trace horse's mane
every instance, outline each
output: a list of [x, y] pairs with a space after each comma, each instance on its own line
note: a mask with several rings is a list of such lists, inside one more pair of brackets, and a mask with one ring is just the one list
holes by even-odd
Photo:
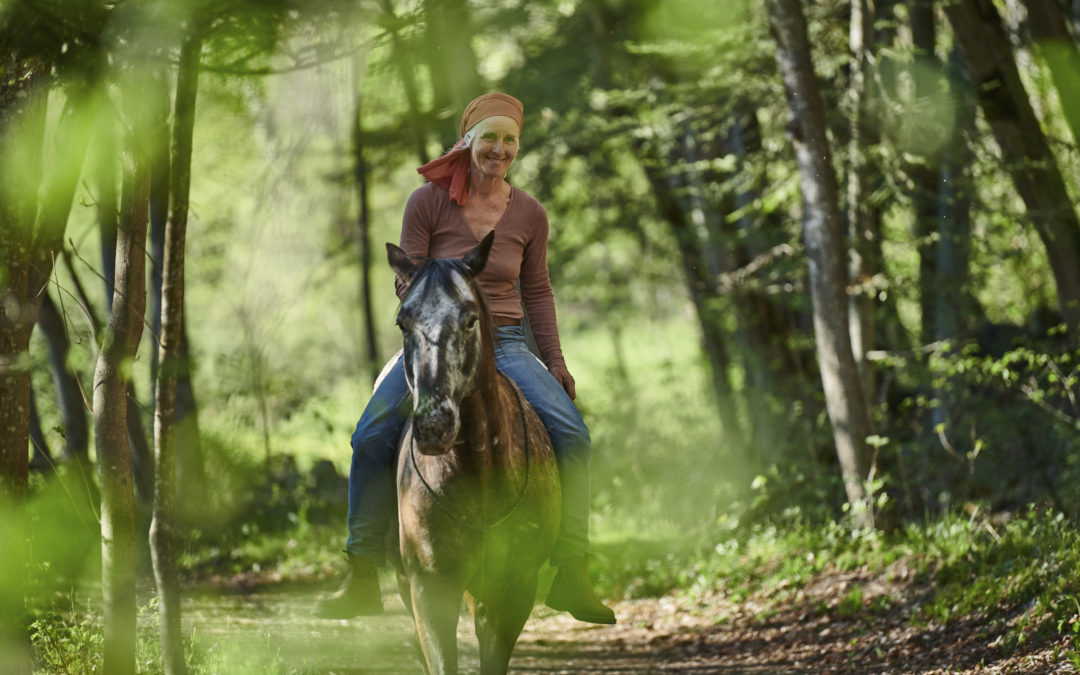
[[413, 272], [403, 303], [414, 292], [431, 284], [460, 300], [467, 300], [461, 294], [459, 286], [455, 283], [454, 273], [460, 274], [472, 292], [475, 300], [485, 347], [494, 350], [494, 318], [490, 311], [487, 297], [484, 291], [476, 282], [472, 272], [462, 259], [423, 258]]

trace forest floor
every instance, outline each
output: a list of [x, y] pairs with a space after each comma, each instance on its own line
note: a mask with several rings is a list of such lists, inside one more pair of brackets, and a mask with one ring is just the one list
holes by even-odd
[[[777, 588], [736, 601], [723, 594], [693, 598], [679, 595], [615, 602], [619, 624], [596, 627], [538, 605], [519, 641], [510, 665], [515, 673], [771, 673], [822, 673], [845, 674], [884, 673], [1075, 673], [1079, 647], [1064, 638], [1053, 642], [1034, 640], [1006, 650], [1007, 630], [1024, 614], [1025, 608], [1004, 609], [996, 616], [958, 618], [944, 623], [911, 621], [933, 590], [912, 578], [901, 561], [883, 573], [827, 572], [800, 588]], [[389, 584], [383, 584], [387, 611], [383, 616], [343, 621], [317, 620], [307, 614], [323, 586], [276, 588], [257, 585], [225, 594], [190, 595], [185, 615], [203, 649], [216, 650], [219, 664], [245, 658], [253, 667], [260, 661], [281, 673], [413, 673], [419, 670], [412, 653], [410, 619]], [[478, 672], [478, 661], [471, 620], [463, 613], [458, 629], [462, 672]], [[274, 661], [265, 663], [268, 651]]]

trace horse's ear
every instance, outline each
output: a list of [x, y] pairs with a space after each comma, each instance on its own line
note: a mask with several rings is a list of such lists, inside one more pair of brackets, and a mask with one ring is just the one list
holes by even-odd
[[474, 277], [480, 274], [485, 267], [494, 239], [495, 232], [492, 229], [479, 244], [466, 254], [464, 261], [469, 268]]
[[386, 243], [388, 262], [395, 273], [404, 283], [408, 283], [416, 266], [406, 252], [399, 247], [391, 243]]

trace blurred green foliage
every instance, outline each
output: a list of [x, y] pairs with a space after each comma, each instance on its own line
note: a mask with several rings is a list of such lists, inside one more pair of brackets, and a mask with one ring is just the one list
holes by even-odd
[[[509, 178], [542, 201], [551, 221], [550, 259], [563, 343], [593, 440], [595, 574], [611, 597], [722, 591], [737, 599], [762, 587], [784, 593], [827, 569], [881, 568], [909, 556], [940, 589], [919, 620], [944, 621], [999, 605], [1026, 609], [1010, 638], [1077, 630], [1068, 605], [1050, 600], [1078, 595], [1066, 571], [1080, 562], [1072, 524], [1080, 513], [1076, 347], [1061, 335], [1046, 254], [982, 120], [969, 135], [971, 219], [968, 334], [939, 345], [916, 345], [922, 324], [911, 172], [958, 133], [955, 98], [942, 69], [916, 59], [902, 38], [887, 43], [879, 55], [873, 122], [882, 139], [865, 150], [876, 172], [869, 201], [881, 213], [883, 262], [873, 284], [880, 302], [895, 309], [896, 325], [883, 322], [875, 368], [876, 472], [871, 487], [893, 528], [872, 534], [848, 522], [817, 373], [796, 357], [813, 352], [797, 176], [786, 133], [787, 116], [762, 3], [679, 0], [547, 0], [539, 2], [467, 3], [463, 35], [475, 51], [478, 88], [507, 90], [526, 102], [522, 152]], [[70, 364], [87, 391], [98, 350], [91, 315], [104, 316], [106, 297], [99, 230], [105, 187], [118, 178], [117, 58], [169, 72], [183, 27], [206, 31], [196, 117], [187, 259], [187, 314], [209, 489], [206, 503], [181, 503], [180, 562], [187, 582], [223, 576], [309, 580], [332, 574], [344, 535], [348, 438], [372, 388], [364, 350], [354, 145], [361, 140], [368, 177], [375, 324], [380, 360], [398, 349], [392, 274], [381, 261], [381, 242], [397, 240], [404, 200], [420, 182], [413, 167], [442, 151], [460, 113], [433, 63], [450, 58], [426, 25], [429, 2], [159, 2], [134, 10], [126, 3], [9, 0], [0, 4], [0, 47], [46, 63], [47, 125], [40, 144], [19, 126], [5, 126], [0, 191], [6, 201], [43, 191], [21, 167], [39, 159], [46, 178], [79, 170], [63, 119], [106, 166], [84, 164], [64, 240], [75, 270], [57, 264], [49, 289], [66, 316]], [[35, 647], [42, 669], [88, 670], [100, 648], [92, 606], [53, 607], [55, 598], [99, 575], [94, 488], [71, 466], [36, 481], [26, 515], [31, 526]], [[850, 62], [841, 3], [819, 2], [806, 7], [839, 170], [844, 169]], [[1022, 73], [1039, 101], [1061, 170], [1074, 192], [1080, 166], [1051, 85], [1051, 71], [1073, 72], [1072, 53], [1047, 48]], [[746, 274], [695, 307], [681, 256], [688, 236]], [[35, 337], [29, 358], [46, 438], [55, 450], [65, 440], [42, 339]], [[751, 432], [739, 439], [718, 421], [719, 398], [701, 345], [713, 328], [731, 356], [724, 369], [737, 420]], [[156, 338], [147, 330], [133, 372], [137, 400], [150, 399], [149, 356]], [[689, 233], [678, 230], [658, 201], [659, 184], [688, 215]], [[767, 344], [755, 330], [762, 306], [787, 320]], [[219, 672], [234, 656], [224, 648], [203, 654], [206, 672]], [[900, 2], [877, 25], [885, 36], [908, 20]], [[749, 117], [756, 146], [740, 152], [730, 139]], [[854, 615], [866, 604], [854, 589], [838, 611]], [[269, 651], [252, 669], [282, 667]], [[415, 77], [415, 111], [404, 83], [404, 74]], [[76, 282], [85, 286], [91, 307], [82, 306]]]

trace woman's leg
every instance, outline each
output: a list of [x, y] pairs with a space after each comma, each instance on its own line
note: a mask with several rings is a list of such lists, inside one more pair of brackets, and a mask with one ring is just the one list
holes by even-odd
[[351, 440], [353, 452], [349, 481], [348, 538], [345, 551], [352, 557], [367, 557], [376, 564], [384, 563], [386, 530], [394, 503], [394, 463], [397, 443], [412, 407], [401, 358], [397, 359], [375, 391], [357, 424]]
[[531, 406], [535, 409], [548, 432], [557, 458], [563, 495], [562, 518], [559, 538], [551, 555], [552, 564], [558, 565], [564, 560], [586, 556], [589, 548], [588, 521], [590, 498], [590, 436], [582, 416], [559, 383], [527, 348], [521, 328], [499, 328], [496, 355], [497, 367], [516, 383]]
[[579, 620], [602, 624], [616, 623], [614, 612], [603, 603], [593, 590], [588, 575], [587, 556], [589, 547], [588, 522], [590, 499], [590, 436], [581, 415], [563, 388], [540, 361], [528, 351], [522, 328], [499, 328], [496, 355], [498, 368], [516, 383], [547, 429], [556, 455], [562, 488], [562, 520], [559, 537], [551, 555], [551, 563], [559, 568], [546, 601], [549, 607], [562, 611], [567, 611]]
[[312, 613], [321, 618], [342, 619], [381, 613], [382, 605], [376, 570], [384, 561], [387, 527], [394, 504], [394, 462], [397, 442], [411, 407], [401, 359], [397, 358], [378, 386], [361, 417], [352, 438], [353, 453], [349, 479], [348, 537], [346, 551], [349, 557], [349, 570], [339, 589], [316, 603]]

